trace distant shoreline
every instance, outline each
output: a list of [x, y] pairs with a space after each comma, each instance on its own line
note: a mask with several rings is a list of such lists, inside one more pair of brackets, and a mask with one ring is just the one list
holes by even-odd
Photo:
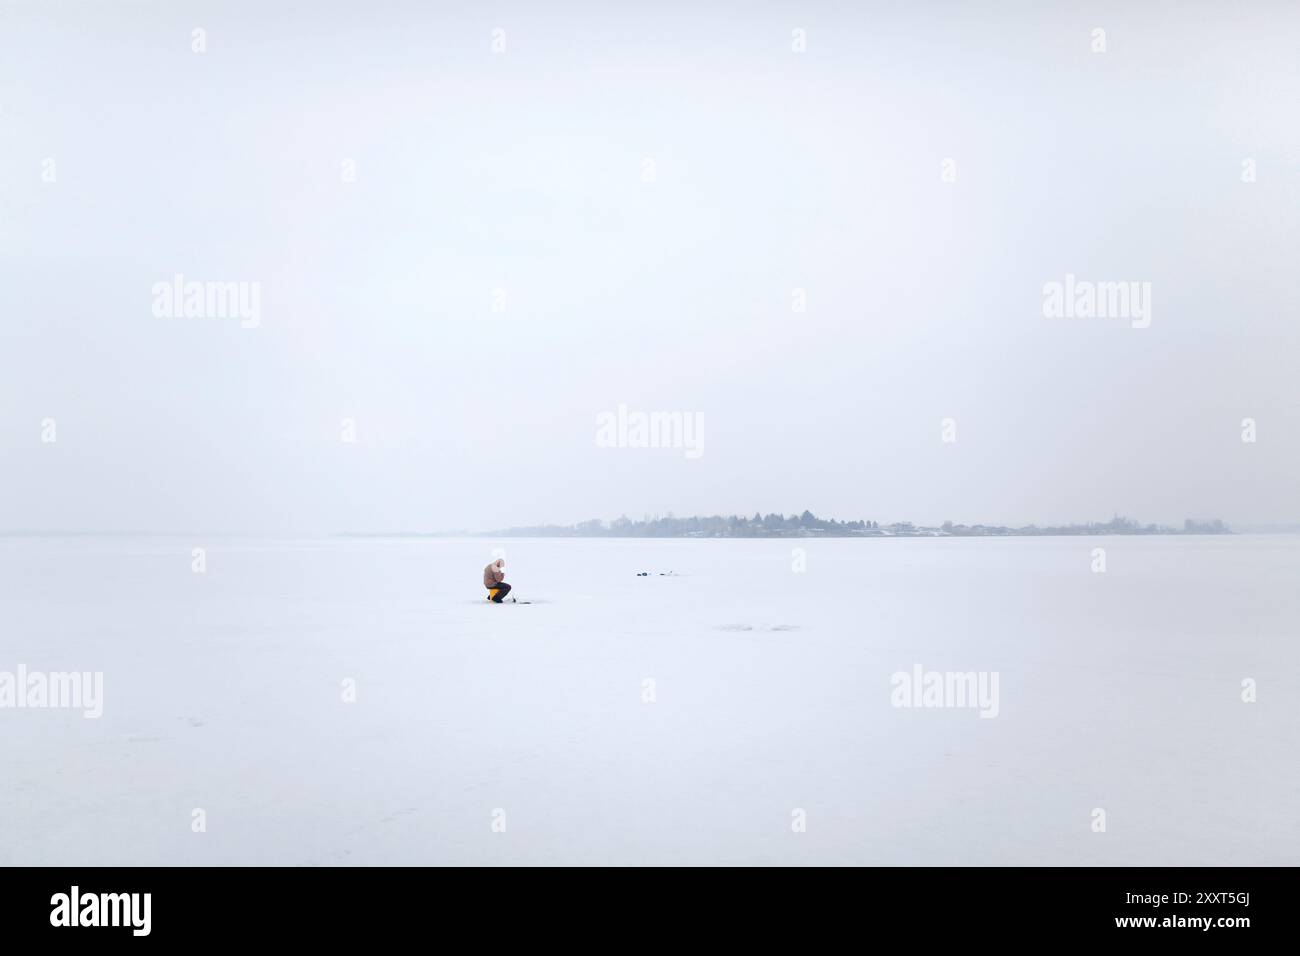
[[544, 538], [676, 539], [953, 538], [1034, 537], [1300, 535], [1300, 523], [1252, 524], [1234, 530], [1220, 520], [1200, 521], [1188, 519], [1182, 528], [1142, 523], [1117, 516], [1109, 521], [1059, 526], [1019, 526], [945, 524], [934, 526], [901, 522], [885, 525], [864, 521], [843, 522], [818, 519], [807, 512], [800, 516], [756, 515], [752, 520], [732, 517], [652, 518], [637, 523], [624, 518], [608, 523], [596, 520], [568, 526], [544, 525], [479, 531], [463, 529], [431, 531], [231, 531], [47, 530], [25, 529], [0, 530], [0, 539], [80, 538], [85, 539], [331, 540], [354, 539]]
[[462, 530], [430, 532], [234, 532], [188, 531], [184, 532], [60, 531], [0, 531], [0, 541], [73, 539], [92, 540], [112, 540], [131, 539], [186, 542], [258, 540], [263, 541], [319, 541], [397, 539], [423, 540], [469, 538], [488, 539], [513, 537], [547, 539], [687, 540], [692, 539], [728, 540], [864, 539], [892, 538], [1087, 537], [1191, 537], [1300, 536], [1300, 526], [1251, 526], [1225, 532], [1190, 532], [1174, 530], [1153, 533], [1108, 531], [1080, 532], [1046, 531], [973, 534], [866, 534], [783, 533], [768, 535], [658, 535], [608, 533], [599, 535], [504, 531], [487, 532]]
[[910, 522], [897, 522], [883, 526], [873, 521], [844, 521], [820, 519], [807, 510], [800, 515], [756, 514], [751, 518], [736, 516], [651, 517], [638, 522], [623, 517], [609, 523], [596, 519], [569, 526], [551, 525], [517, 527], [485, 532], [460, 531], [427, 533], [409, 532], [381, 535], [345, 532], [341, 537], [498, 537], [597, 538], [729, 538], [734, 539], [811, 538], [1026, 537], [1128, 535], [1225, 535], [1234, 533], [1222, 520], [1186, 520], [1181, 529], [1149, 523], [1145, 524], [1117, 515], [1107, 522], [1050, 526], [964, 525], [949, 521], [937, 526], [916, 525]]
[[1175, 530], [1156, 532], [1119, 532], [1111, 531], [1077, 532], [1048, 531], [956, 534], [919, 532], [915, 533], [839, 534], [808, 532], [777, 533], [766, 535], [688, 534], [584, 534], [531, 532], [504, 530], [497, 532], [461, 531], [443, 532], [340, 532], [330, 537], [358, 539], [400, 538], [407, 539], [500, 538], [658, 540], [768, 540], [791, 539], [890, 539], [895, 538], [1084, 537], [1122, 536], [1135, 537], [1189, 537], [1196, 536], [1219, 537], [1241, 536], [1245, 534], [1296, 534], [1300, 532], [1288, 530], [1244, 532], [1187, 532]]

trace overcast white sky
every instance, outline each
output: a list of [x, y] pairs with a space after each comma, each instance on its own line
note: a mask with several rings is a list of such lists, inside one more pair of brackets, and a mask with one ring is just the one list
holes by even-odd
[[[3, 3], [0, 39], [0, 529], [300, 532], [471, 529], [627, 515], [804, 510], [846, 519], [1027, 523], [1107, 518], [1116, 510], [1150, 522], [1217, 516], [1236, 523], [1300, 520], [1300, 74], [1300, 5], [1291, 2], [925, 4], [802, 3]], [[1151, 282], [1152, 323], [1043, 317], [1042, 286], [1069, 272], [1085, 280]], [[262, 320], [155, 318], [151, 288], [179, 272], [188, 279], [260, 282]], [[705, 451], [596, 447], [595, 417], [624, 403], [633, 410], [700, 413]], [[356, 419], [356, 444], [339, 440], [344, 417]], [[941, 442], [941, 419], [955, 419], [957, 442]], [[1257, 442], [1240, 440], [1245, 417], [1257, 420]], [[807, 52], [792, 51], [792, 30], [806, 29]], [[193, 29], [206, 30], [206, 53], [191, 51]], [[792, 311], [794, 288], [807, 290], [807, 312]], [[1094, 27], [1105, 29], [1106, 53], [1092, 52]], [[507, 290], [505, 313], [491, 311], [496, 288]], [[42, 420], [55, 421], [57, 441], [42, 442]], [[1255, 160], [1256, 182], [1242, 182], [1243, 160]]]

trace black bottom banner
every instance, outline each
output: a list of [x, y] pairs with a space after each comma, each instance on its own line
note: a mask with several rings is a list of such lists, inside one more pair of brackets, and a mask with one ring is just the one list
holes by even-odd
[[513, 934], [532, 943], [589, 941], [604, 946], [675, 940], [806, 944], [848, 932], [858, 939], [910, 938], [927, 944], [952, 941], [1119, 939], [1128, 935], [1154, 944], [1204, 939], [1231, 945], [1238, 940], [1285, 939], [1296, 915], [1289, 901], [1295, 871], [1284, 869], [971, 869], [553, 869], [305, 869], [233, 868], [185, 869], [40, 868], [0, 870], [0, 914], [7, 941], [52, 942], [74, 933], [79, 943], [146, 941], [211, 943], [277, 940], [334, 944], [404, 938], [414, 933], [484, 932], [494, 945]]

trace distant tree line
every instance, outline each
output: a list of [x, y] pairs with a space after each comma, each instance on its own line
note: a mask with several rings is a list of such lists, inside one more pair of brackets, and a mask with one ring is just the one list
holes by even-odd
[[1187, 520], [1181, 530], [1154, 524], [1143, 525], [1132, 519], [1117, 515], [1108, 522], [1039, 527], [1035, 525], [1017, 527], [955, 524], [949, 520], [936, 527], [918, 526], [910, 522], [897, 522], [884, 526], [869, 520], [842, 521], [818, 518], [807, 509], [800, 514], [756, 513], [751, 517], [732, 515], [695, 516], [679, 518], [670, 514], [633, 520], [624, 515], [613, 521], [593, 519], [568, 526], [550, 525], [504, 529], [490, 533], [495, 536], [607, 537], [876, 537], [1039, 535], [1076, 535], [1225, 534], [1231, 532], [1221, 520], [1201, 521]]

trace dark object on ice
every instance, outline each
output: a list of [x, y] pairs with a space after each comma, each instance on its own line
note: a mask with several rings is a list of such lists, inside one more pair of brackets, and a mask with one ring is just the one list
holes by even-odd
[[644, 572], [639, 572], [638, 571], [637, 576], [649, 576], [649, 572]]

